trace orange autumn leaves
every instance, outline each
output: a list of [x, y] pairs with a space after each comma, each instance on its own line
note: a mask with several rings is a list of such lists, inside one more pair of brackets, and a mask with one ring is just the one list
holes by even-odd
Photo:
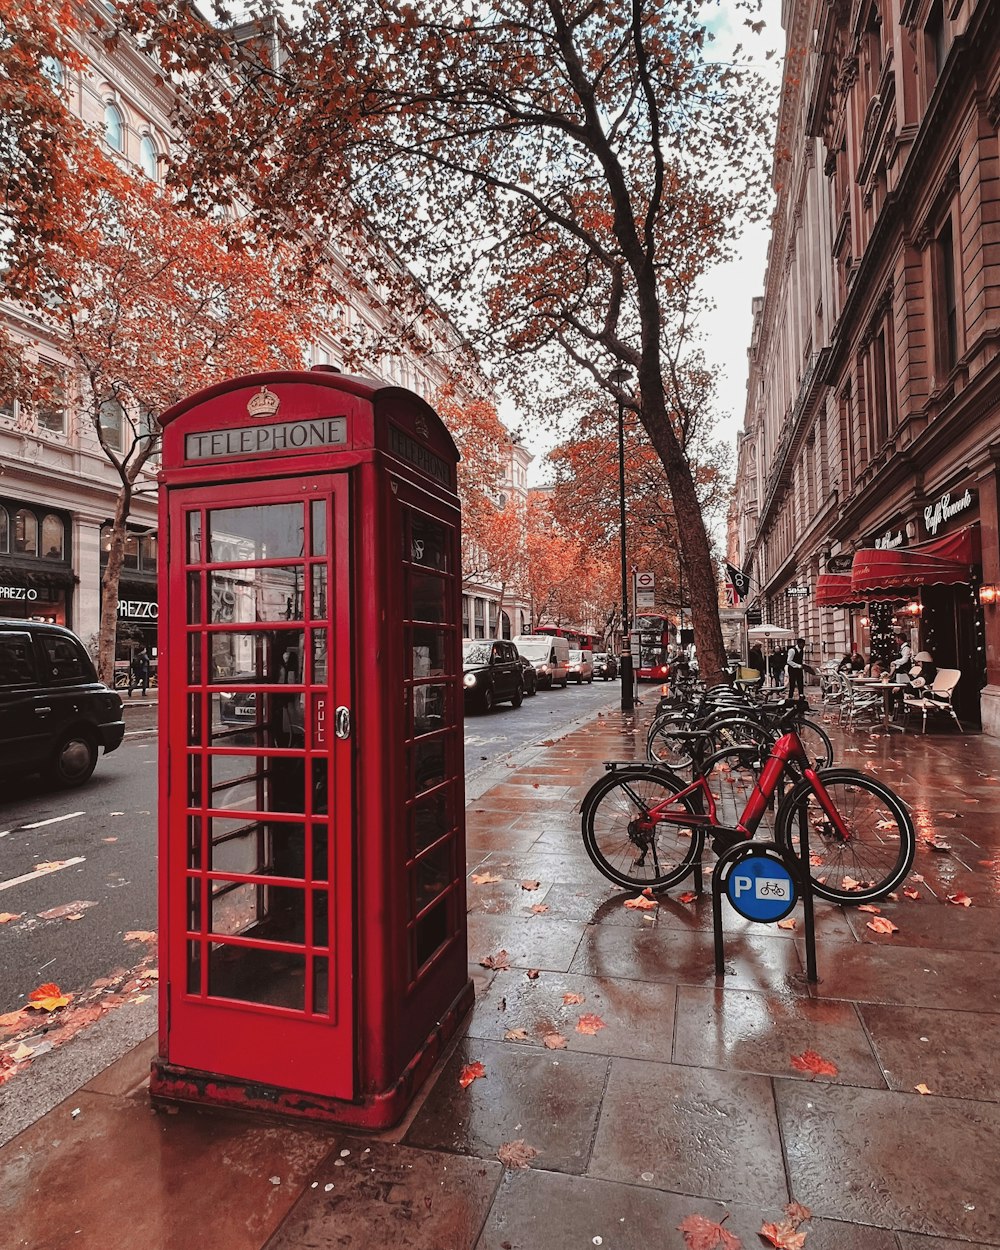
[[[725, 1227], [728, 1214], [719, 1222], [699, 1214], [691, 1214], [678, 1225], [678, 1230], [682, 1233], [686, 1250], [743, 1250], [744, 1244], [738, 1235]], [[764, 1221], [758, 1233], [759, 1239], [778, 1250], [803, 1250], [807, 1233], [800, 1228], [811, 1219], [812, 1212], [800, 1203], [792, 1202], [785, 1206], [783, 1219], [773, 1222]]]

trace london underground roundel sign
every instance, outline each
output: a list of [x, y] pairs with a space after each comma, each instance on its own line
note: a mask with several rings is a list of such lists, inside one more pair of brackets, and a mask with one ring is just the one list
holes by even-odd
[[759, 922], [774, 922], [783, 918], [795, 907], [797, 900], [796, 883], [782, 861], [763, 851], [755, 851], [738, 861], [731, 869], [726, 879], [726, 894], [734, 909], [746, 919]]

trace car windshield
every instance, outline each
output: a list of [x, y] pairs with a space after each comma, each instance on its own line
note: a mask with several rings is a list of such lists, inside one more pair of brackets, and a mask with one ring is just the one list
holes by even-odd
[[595, 662], [604, 663], [607, 659], [607, 655], [604, 653], [595, 653], [593, 658]]
[[465, 665], [484, 665], [489, 663], [491, 649], [490, 644], [481, 642], [465, 642], [463, 648], [463, 661]]
[[550, 643], [543, 641], [535, 642], [529, 641], [517, 642], [517, 647], [521, 655], [530, 659], [547, 660], [549, 655]]
[[569, 654], [570, 662], [578, 663], [582, 661], [583, 657], [583, 654], [581, 650], [570, 649]]

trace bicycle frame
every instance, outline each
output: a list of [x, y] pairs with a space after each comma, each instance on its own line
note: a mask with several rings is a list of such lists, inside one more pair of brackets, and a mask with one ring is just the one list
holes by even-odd
[[[777, 739], [733, 831], [746, 839], [752, 838], [788, 764], [794, 762], [800, 766], [824, 812], [833, 824], [839, 836], [846, 842], [851, 836], [816, 771], [811, 766], [797, 734], [790, 730]], [[657, 823], [674, 823], [686, 826], [729, 831], [727, 826], [718, 825], [715, 800], [704, 774], [699, 774], [692, 783], [677, 793], [654, 805], [635, 823], [645, 832]], [[707, 806], [707, 813], [671, 810], [674, 804], [696, 795], [700, 796]]]

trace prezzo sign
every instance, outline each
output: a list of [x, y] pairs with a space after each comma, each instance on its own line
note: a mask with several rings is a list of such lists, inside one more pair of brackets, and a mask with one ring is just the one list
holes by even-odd
[[942, 524], [971, 508], [976, 501], [977, 496], [975, 491], [967, 487], [963, 493], [953, 497], [951, 492], [945, 492], [936, 502], [926, 506], [923, 513], [925, 528], [930, 535], [934, 536]]
[[185, 456], [188, 461], [246, 455], [263, 455], [289, 451], [306, 451], [316, 448], [345, 445], [347, 437], [347, 417], [337, 416], [272, 424], [190, 433], [185, 437]]
[[151, 601], [118, 600], [118, 618], [123, 619], [135, 619], [158, 620], [158, 603]]
[[38, 591], [32, 588], [20, 587], [0, 586], [0, 599], [36, 601], [38, 598]]

